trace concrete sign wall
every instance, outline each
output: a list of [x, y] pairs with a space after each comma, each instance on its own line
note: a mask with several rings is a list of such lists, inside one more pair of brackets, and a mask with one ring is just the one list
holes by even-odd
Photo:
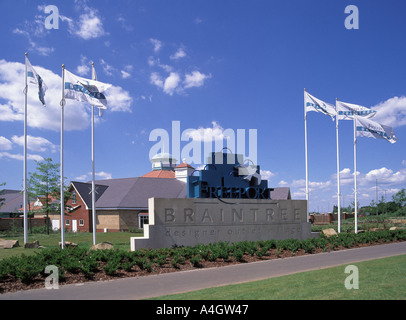
[[159, 248], [170, 247], [174, 245], [193, 246], [199, 244], [207, 244], [221, 241], [236, 242], [247, 240], [252, 241], [276, 239], [276, 240], [292, 238], [303, 239], [318, 236], [311, 233], [311, 225], [306, 220], [306, 200], [261, 200], [239, 199], [226, 199], [230, 202], [223, 202], [217, 199], [164, 199], [150, 198], [149, 203], [149, 225], [144, 225], [144, 237], [131, 238], [131, 250], [133, 251], [139, 248]]

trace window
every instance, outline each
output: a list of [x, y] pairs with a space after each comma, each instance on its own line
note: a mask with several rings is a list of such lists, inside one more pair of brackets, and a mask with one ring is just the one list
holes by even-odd
[[79, 226], [84, 226], [84, 221], [85, 220], [81, 219], [79, 221]]
[[139, 228], [143, 229], [144, 228], [144, 224], [149, 224], [149, 218], [147, 214], [145, 213], [140, 213], [139, 216]]
[[70, 224], [70, 220], [68, 219], [65, 220], [65, 225], [69, 226]]
[[76, 204], [77, 199], [76, 198], [76, 191], [72, 191], [72, 204]]

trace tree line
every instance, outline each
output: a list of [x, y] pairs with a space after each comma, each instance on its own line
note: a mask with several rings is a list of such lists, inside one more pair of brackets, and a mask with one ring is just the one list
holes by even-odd
[[[33, 217], [35, 213], [43, 213], [46, 217], [48, 222], [49, 213], [59, 213], [61, 206], [60, 177], [59, 164], [54, 164], [51, 158], [47, 158], [42, 161], [36, 161], [36, 169], [34, 173], [30, 172], [27, 182], [27, 199], [28, 197], [27, 205], [28, 217]], [[71, 195], [68, 191], [65, 185], [64, 196], [64, 202], [65, 204]], [[33, 203], [40, 199], [42, 206], [39, 210], [37, 207], [34, 211]], [[2, 198], [0, 192], [0, 207], [4, 202], [4, 198]], [[18, 217], [21, 213], [15, 213], [11, 216]], [[49, 223], [47, 223], [47, 234], [49, 234]], [[3, 182], [0, 186], [5, 185]]]
[[[387, 202], [384, 196], [377, 202], [373, 200], [371, 201], [370, 205], [362, 207], [361, 208], [358, 202], [359, 212], [358, 210], [359, 215], [374, 215], [389, 214], [395, 216], [406, 216], [406, 189], [402, 187], [402, 189], [392, 196], [392, 200]], [[345, 207], [341, 207], [341, 212], [354, 212], [354, 201], [349, 206]], [[338, 208], [335, 204], [333, 208], [333, 213], [338, 213]]]

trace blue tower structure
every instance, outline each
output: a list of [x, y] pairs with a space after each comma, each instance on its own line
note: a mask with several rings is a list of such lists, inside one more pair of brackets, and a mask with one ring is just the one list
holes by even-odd
[[188, 177], [187, 187], [188, 189], [188, 198], [207, 198], [230, 199], [270, 199], [272, 189], [268, 187], [268, 181], [260, 179], [260, 166], [244, 164], [243, 155], [230, 153], [216, 152], [212, 152], [207, 165], [204, 170], [200, 170], [198, 176], [192, 175]]

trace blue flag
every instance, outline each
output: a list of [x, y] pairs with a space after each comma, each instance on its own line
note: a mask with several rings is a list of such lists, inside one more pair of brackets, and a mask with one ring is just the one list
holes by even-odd
[[28, 58], [26, 58], [27, 72], [27, 79], [29, 83], [34, 84], [38, 86], [38, 94], [40, 102], [45, 106], [46, 106], [45, 99], [45, 94], [48, 88], [47, 87], [42, 78], [40, 77], [32, 66]]

